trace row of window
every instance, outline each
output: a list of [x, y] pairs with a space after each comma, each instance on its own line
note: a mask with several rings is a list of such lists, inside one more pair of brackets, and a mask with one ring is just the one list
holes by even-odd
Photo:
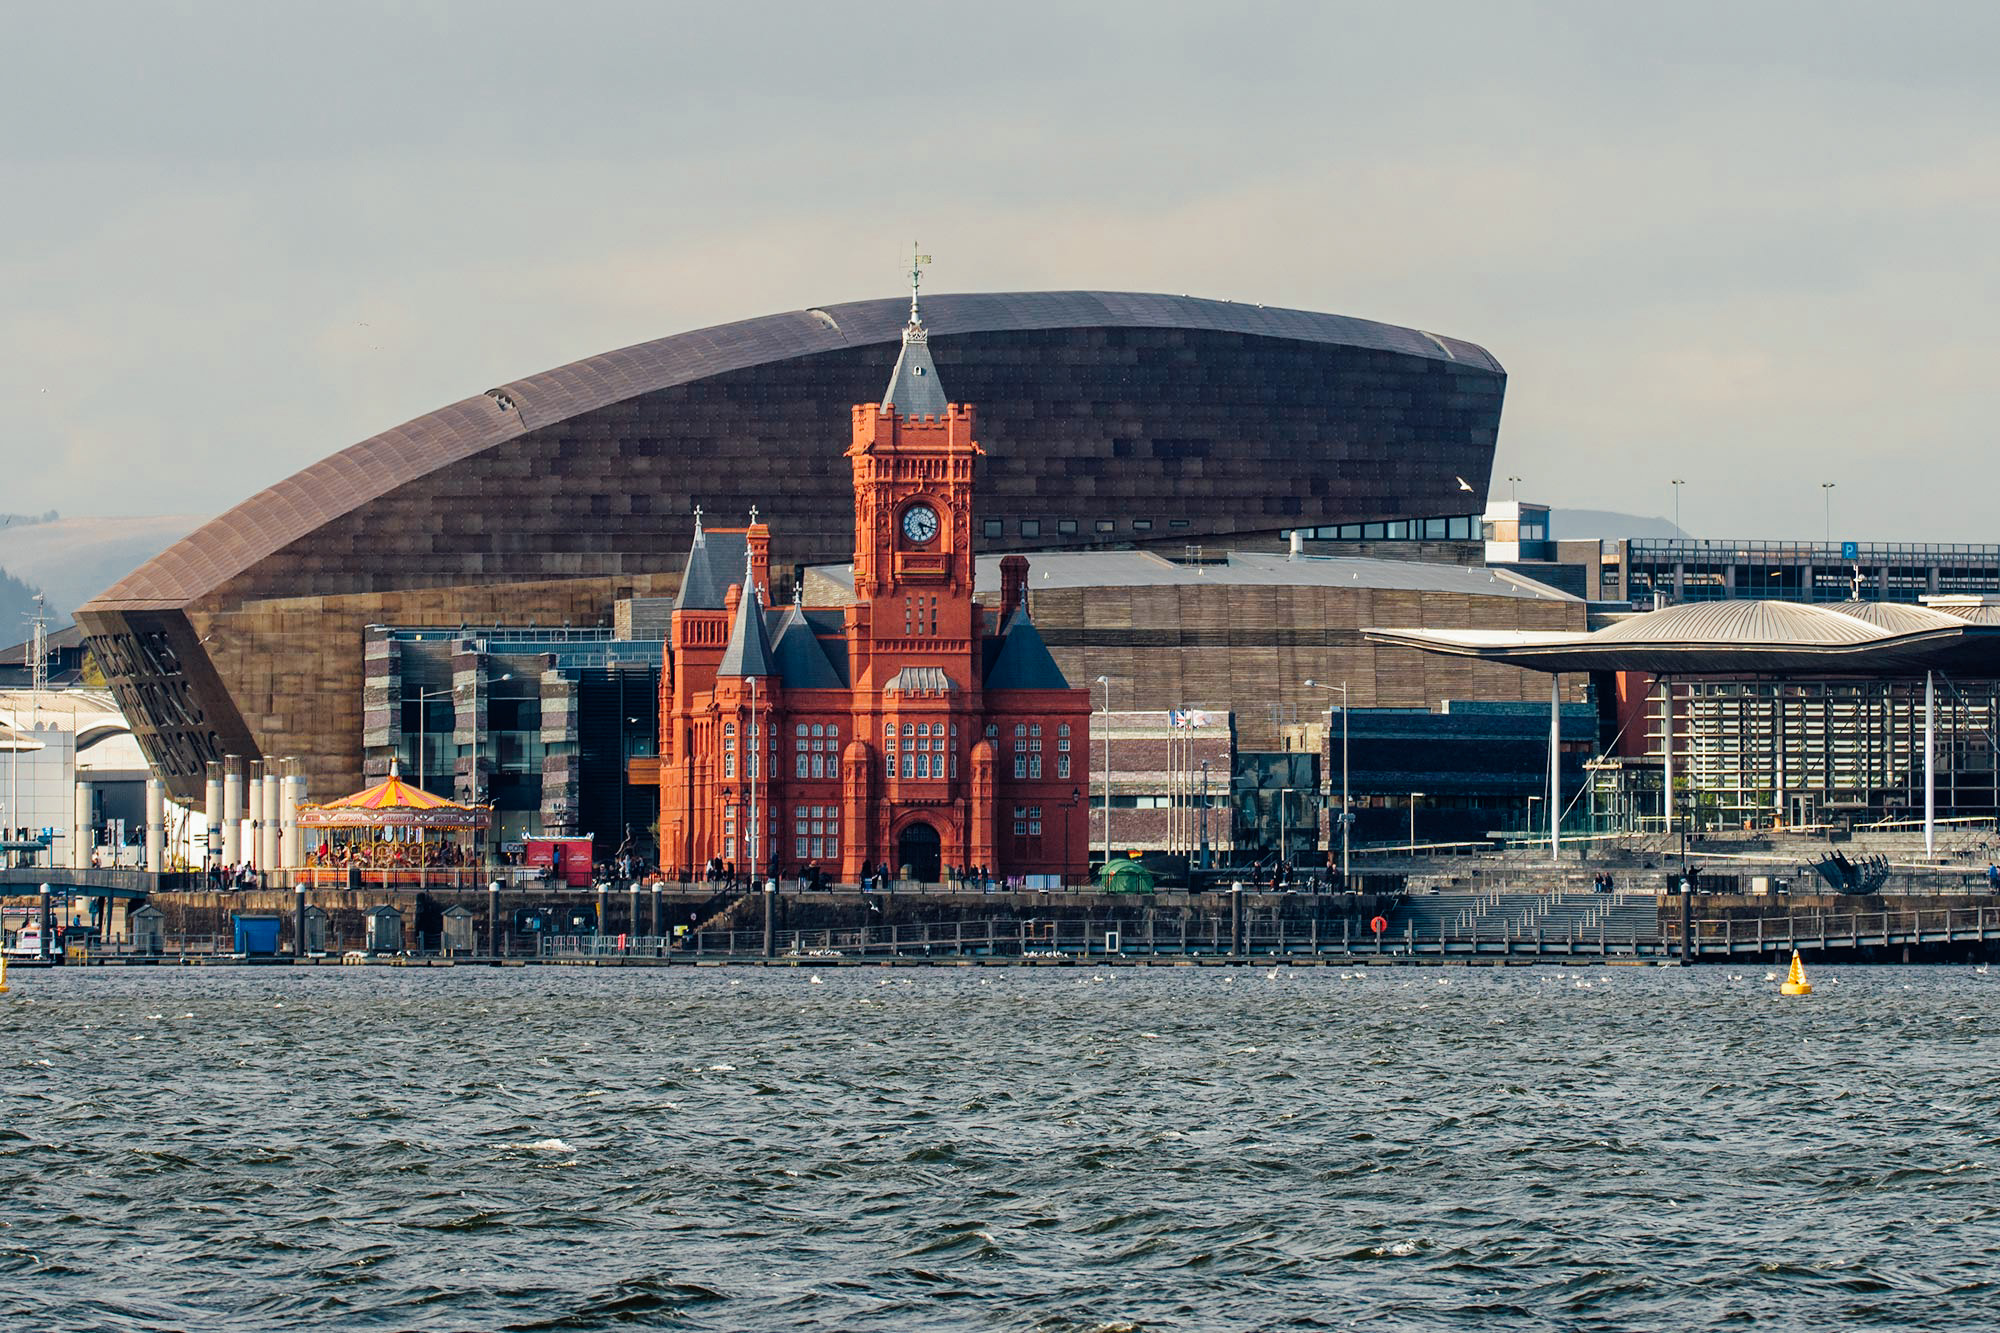
[[[884, 722], [885, 777], [912, 779], [957, 779], [959, 772], [957, 723], [901, 723], [900, 737], [896, 722]], [[801, 779], [836, 780], [840, 779], [839, 725], [798, 723], [795, 728], [795, 777]], [[1042, 779], [1042, 724], [1017, 723], [1014, 727], [1014, 776], [1018, 779]], [[723, 723], [723, 779], [732, 780], [737, 776], [736, 725], [732, 721]], [[1071, 726], [1065, 722], [1057, 726], [1057, 779], [1070, 777]], [[762, 775], [756, 753], [750, 754], [749, 775], [754, 780]], [[998, 724], [990, 724], [985, 728], [988, 739], [998, 740]], [[761, 734], [761, 728], [753, 724], [750, 729], [753, 740]], [[775, 734], [770, 747], [776, 749]]]
[[[1477, 516], [1449, 516], [1431, 518], [1334, 525], [1297, 529], [1305, 540], [1479, 540], [1483, 538], [1482, 519]], [[1288, 539], [1292, 530], [1283, 530], [1280, 535]], [[1521, 540], [1532, 540], [1523, 533]]]
[[[1017, 524], [1017, 535], [1024, 538], [1038, 538], [1044, 535], [1044, 519], [1020, 519]], [[984, 521], [984, 536], [991, 540], [1006, 537], [1006, 520], [991, 518]], [[1080, 521], [1072, 518], [1054, 520], [1054, 534], [1061, 536], [1074, 536], [1080, 532]], [[1132, 518], [1124, 521], [1134, 533], [1149, 533], [1155, 529], [1155, 521], [1150, 518]], [[1093, 531], [1100, 534], [1118, 532], [1121, 519], [1102, 518], [1093, 521]], [[1167, 520], [1167, 527], [1172, 530], [1182, 530], [1190, 527], [1190, 520], [1181, 518]]]
[[836, 806], [802, 806], [794, 808], [795, 857], [801, 861], [839, 857], [839, 814]]
[[1016, 837], [1026, 836], [1039, 837], [1042, 833], [1042, 808], [1038, 806], [1020, 806], [1014, 808], [1014, 833]]

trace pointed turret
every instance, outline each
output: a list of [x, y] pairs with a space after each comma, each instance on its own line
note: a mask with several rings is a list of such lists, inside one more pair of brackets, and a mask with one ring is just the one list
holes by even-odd
[[984, 685], [987, 690], [1060, 690], [1070, 688], [1030, 618], [1024, 601], [1014, 611], [1005, 628], [1000, 649], [987, 674]]
[[928, 348], [928, 335], [920, 315], [917, 287], [922, 263], [928, 262], [928, 256], [918, 256], [912, 268], [912, 298], [909, 322], [904, 331], [902, 349], [881, 403], [883, 410], [892, 410], [905, 417], [943, 417], [948, 409], [948, 403]]
[[746, 559], [745, 581], [735, 612], [727, 648], [717, 670], [717, 677], [772, 677], [776, 674], [760, 596]]
[[799, 607], [793, 606], [786, 613], [778, 629], [773, 657], [786, 688], [842, 688], [843, 682]]

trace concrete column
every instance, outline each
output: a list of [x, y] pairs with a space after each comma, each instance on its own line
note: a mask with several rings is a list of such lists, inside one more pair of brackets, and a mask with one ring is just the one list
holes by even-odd
[[1560, 794], [1560, 674], [1551, 673], [1551, 717], [1549, 751], [1549, 810], [1550, 844], [1552, 861], [1560, 861], [1560, 821], [1561, 817]]
[[301, 802], [303, 781], [297, 770], [298, 760], [287, 760], [288, 771], [282, 782], [280, 813], [281, 826], [280, 863], [287, 868], [296, 868], [303, 864], [303, 848], [300, 828], [298, 824], [298, 808]]
[[222, 806], [222, 859], [225, 865], [233, 866], [240, 862], [242, 853], [241, 828], [244, 801], [243, 778], [240, 758], [232, 755], [225, 757]]
[[266, 778], [263, 796], [263, 835], [260, 850], [262, 867], [268, 871], [277, 869], [284, 865], [281, 848], [281, 823], [283, 778], [280, 773], [280, 763], [274, 762]]
[[70, 863], [72, 868], [88, 868], [91, 863], [92, 844], [90, 822], [93, 789], [90, 783], [78, 782], [74, 784], [73, 815], [70, 850], [71, 854]]
[[206, 764], [206, 776], [203, 811], [205, 827], [200, 859], [205, 866], [207, 857], [207, 831], [219, 829], [222, 822], [222, 766], [219, 762], [211, 761]]
[[1664, 792], [1663, 799], [1664, 830], [1669, 836], [1673, 833], [1675, 817], [1674, 776], [1673, 690], [1671, 677], [1660, 677], [1663, 697], [1662, 734], [1664, 766], [1663, 771]]
[[1927, 859], [1935, 854], [1935, 821], [1936, 817], [1935, 762], [1936, 753], [1934, 672], [1927, 670], [1925, 681], [1924, 712], [1924, 834], [1925, 852]]
[[159, 779], [149, 777], [146, 784], [146, 868], [157, 875], [164, 870], [165, 812], [164, 788]]
[[242, 814], [242, 856], [256, 869], [264, 869], [262, 828], [263, 822], [264, 763], [260, 760], [252, 760], [249, 765], [244, 807]]

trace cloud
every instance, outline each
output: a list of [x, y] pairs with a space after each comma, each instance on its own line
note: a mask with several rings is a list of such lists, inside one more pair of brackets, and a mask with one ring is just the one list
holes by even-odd
[[[344, 445], [486, 387], [619, 345], [769, 311], [893, 293], [910, 239], [936, 254], [940, 289], [1137, 288], [1335, 310], [1465, 337], [1489, 347], [1511, 371], [1498, 472], [1525, 476], [1523, 495], [1574, 507], [1667, 508], [1666, 477], [1687, 476], [1686, 523], [1707, 535], [1817, 532], [1823, 479], [1869, 501], [1866, 537], [1976, 540], [1988, 530], [1980, 485], [1935, 486], [1937, 473], [1990, 477], [1992, 232], [2000, 206], [1999, 96], [1971, 52], [1996, 22], [1983, 8], [1939, 6], [1892, 25], [1867, 8], [1827, 5], [1806, 34], [1792, 16], [1735, 8], [1254, 6], [1237, 10], [1126, 5], [929, 14], [913, 37], [901, 12], [818, 7], [676, 17], [646, 6], [600, 2], [555, 25], [531, 8], [309, 11], [194, 9], [195, 22], [139, 16], [107, 32], [53, 10], [25, 17], [23, 73], [0, 104], [41, 128], [0, 150], [29, 205], [0, 218], [0, 402], [7, 406], [19, 508], [212, 512]], [[48, 119], [49, 95], [82, 77], [77, 116]]]

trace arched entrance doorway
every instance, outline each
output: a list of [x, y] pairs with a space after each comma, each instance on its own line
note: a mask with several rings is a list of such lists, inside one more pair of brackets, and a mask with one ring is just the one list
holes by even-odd
[[907, 866], [909, 877], [924, 882], [936, 882], [940, 879], [941, 859], [941, 842], [939, 833], [929, 824], [919, 821], [908, 825], [902, 832], [898, 841], [898, 867]]

